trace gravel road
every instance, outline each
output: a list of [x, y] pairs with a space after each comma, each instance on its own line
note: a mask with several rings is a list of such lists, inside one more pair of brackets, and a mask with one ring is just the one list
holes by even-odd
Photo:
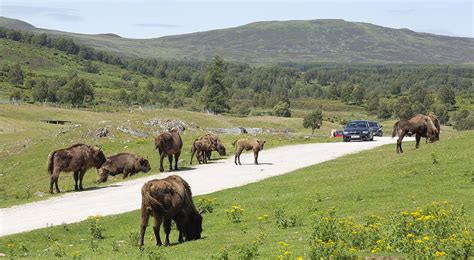
[[[234, 165], [233, 158], [218, 161], [214, 161], [210, 164], [198, 166], [194, 169], [189, 169], [168, 173], [141, 174], [146, 177], [118, 183], [92, 190], [62, 194], [47, 200], [0, 209], [0, 236], [24, 232], [47, 227], [47, 225], [59, 225], [63, 223], [71, 223], [81, 221], [92, 215], [107, 215], [118, 214], [139, 209], [141, 202], [141, 187], [146, 181], [157, 178], [163, 178], [174, 173], [181, 176], [190, 183], [194, 195], [202, 195], [229, 188], [236, 187], [293, 171], [305, 167], [337, 158], [344, 155], [374, 148], [382, 145], [397, 142], [389, 137], [379, 137], [374, 141], [370, 142], [330, 143], [306, 144], [285, 146], [262, 151], [259, 156], [260, 165], [251, 164], [253, 160], [253, 154], [242, 154], [241, 160], [244, 165], [240, 166]], [[62, 185], [72, 185], [72, 176], [70, 184], [66, 182]], [[152, 165], [156, 170], [158, 165]], [[169, 166], [166, 162], [165, 169]], [[393, 148], [395, 154], [395, 144]]]

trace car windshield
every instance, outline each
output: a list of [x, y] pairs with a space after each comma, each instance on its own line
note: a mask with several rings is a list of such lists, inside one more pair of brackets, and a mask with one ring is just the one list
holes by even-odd
[[369, 122], [369, 126], [372, 127], [378, 127], [378, 123], [374, 122]]
[[347, 126], [346, 128], [367, 128], [367, 124], [364, 122], [350, 122]]

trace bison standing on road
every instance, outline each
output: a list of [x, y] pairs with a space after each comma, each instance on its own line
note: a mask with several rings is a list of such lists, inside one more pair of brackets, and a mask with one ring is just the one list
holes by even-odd
[[235, 146], [236, 146], [236, 151], [234, 161], [236, 165], [238, 161], [238, 164], [241, 165], [240, 158], [240, 156], [243, 150], [250, 151], [248, 150], [253, 150], [254, 154], [254, 161], [258, 166], [258, 155], [259, 151], [263, 150], [264, 145], [266, 141], [253, 138], [244, 138], [236, 140], [231, 144]]
[[99, 179], [97, 183], [106, 182], [109, 175], [114, 176], [123, 173], [124, 175], [123, 177], [124, 179], [130, 175], [131, 176], [141, 171], [146, 173], [150, 171], [151, 167], [150, 166], [149, 161], [137, 155], [130, 153], [119, 153], [119, 154], [108, 157], [106, 161], [99, 170]]
[[173, 170], [172, 166], [173, 154], [175, 159], [175, 170], [178, 170], [178, 161], [181, 151], [183, 143], [178, 131], [175, 128], [173, 131], [167, 132], [162, 133], [155, 138], [155, 149], [158, 149], [160, 156], [160, 172], [164, 172], [163, 163], [165, 156], [168, 156], [169, 161], [170, 165], [170, 170]]
[[144, 237], [150, 215], [154, 215], [155, 223], [153, 228], [158, 247], [162, 245], [160, 234], [160, 227], [163, 221], [163, 224], [166, 236], [165, 245], [169, 245], [169, 236], [171, 229], [171, 220], [175, 221], [179, 234], [178, 242], [182, 243], [186, 238], [186, 241], [200, 239], [202, 230], [202, 216], [196, 209], [192, 199], [192, 193], [189, 184], [183, 179], [175, 174], [164, 179], [158, 179], [152, 180], [144, 184], [141, 191], [142, 195], [141, 214], [140, 247], [143, 247], [144, 241]]
[[214, 134], [210, 133], [209, 133], [199, 138], [202, 140], [208, 140], [213, 143], [213, 147], [208, 151], [206, 153], [207, 159], [210, 160], [211, 158], [212, 151], [217, 151], [221, 157], [226, 155], [226, 151], [225, 147], [218, 136]]
[[194, 140], [192, 145], [191, 154], [190, 164], [192, 164], [192, 161], [195, 153], [199, 163], [200, 164], [202, 163], [207, 164], [207, 152], [211, 152], [211, 149], [215, 149], [215, 145], [210, 140], [206, 139], [197, 139], [195, 140]]
[[[60, 193], [58, 182], [59, 175], [62, 171], [67, 172], [74, 172], [75, 190], [83, 190], [82, 182], [85, 172], [92, 167], [99, 169], [106, 160], [104, 153], [98, 147], [94, 147], [84, 144], [73, 144], [71, 147], [54, 151], [48, 155], [48, 170], [51, 175], [50, 188], [50, 193], [53, 194], [53, 184], [55, 184], [56, 192]], [[79, 179], [79, 185], [77, 184]]]

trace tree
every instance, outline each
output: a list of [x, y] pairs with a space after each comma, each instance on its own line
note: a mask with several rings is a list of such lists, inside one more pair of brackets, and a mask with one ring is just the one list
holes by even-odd
[[273, 107], [273, 113], [275, 116], [282, 117], [291, 117], [291, 114], [290, 105], [288, 102], [280, 101]]
[[91, 86], [86, 80], [76, 77], [71, 80], [64, 86], [59, 89], [57, 95], [59, 99], [62, 103], [69, 103], [75, 106], [79, 106], [84, 104], [93, 100], [94, 96], [94, 90]]
[[380, 104], [379, 96], [377, 92], [373, 92], [368, 98], [366, 109], [366, 111], [367, 111], [372, 114], [377, 114]]
[[353, 88], [351, 95], [351, 99], [352, 103], [356, 105], [360, 105], [363, 103], [364, 95], [364, 90], [362, 87], [358, 86], [357, 86]]
[[201, 92], [201, 102], [203, 105], [204, 109], [215, 114], [221, 113], [229, 111], [230, 108], [227, 102], [228, 98], [228, 92], [226, 87], [223, 83], [224, 61], [217, 55], [213, 60], [212, 64], [208, 68], [204, 87]]
[[449, 87], [448, 86], [444, 86], [439, 89], [439, 97], [442, 103], [446, 104], [447, 105], [455, 105], [456, 101], [455, 98], [455, 94], [453, 90]]
[[24, 77], [23, 72], [19, 64], [15, 64], [9, 68], [9, 75], [10, 83], [17, 86], [22, 84], [23, 82]]
[[99, 73], [99, 67], [93, 64], [92, 63], [90, 60], [86, 60], [88, 61], [85, 61], [83, 69], [86, 72], [95, 74]]
[[320, 128], [322, 124], [323, 115], [322, 114], [322, 110], [320, 106], [313, 111], [305, 116], [303, 122], [303, 127], [306, 128], [311, 128], [312, 130], [312, 134], [310, 135], [314, 135], [314, 130]]

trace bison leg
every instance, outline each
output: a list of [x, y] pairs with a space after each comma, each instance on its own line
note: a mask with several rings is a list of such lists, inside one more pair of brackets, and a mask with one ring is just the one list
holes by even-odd
[[241, 165], [240, 158], [240, 157], [242, 150], [240, 147], [236, 152], [234, 161], [237, 166], [237, 164]]
[[397, 153], [403, 153], [402, 145], [402, 141], [404, 137], [403, 133], [402, 135], [400, 135], [397, 141]]
[[160, 153], [160, 170], [159, 168], [160, 172], [163, 172], [164, 170], [163, 166], [163, 162], [165, 155], [164, 153]]
[[83, 184], [82, 186], [83, 181], [83, 177], [84, 177], [86, 171], [85, 170], [81, 170], [79, 176], [79, 189], [82, 190], [83, 190]]
[[160, 227], [162, 222], [162, 218], [156, 214], [154, 214], [155, 219], [155, 223], [153, 228], [154, 230], [155, 237], [157, 242], [157, 246], [161, 246], [163, 245], [161, 240], [159, 232], [160, 232]]
[[[192, 165], [192, 161], [194, 156], [195, 156], [196, 151], [197, 150], [193, 149], [192, 149], [191, 153], [192, 151], [190, 161], [190, 165]], [[198, 159], [197, 155], [196, 153], [196, 156]]]
[[254, 151], [254, 161], [257, 166], [258, 164], [258, 151]]
[[56, 191], [57, 193], [61, 193], [60, 192], [58, 185], [58, 180], [60, 172], [55, 170], [51, 176], [50, 187], [50, 193], [53, 194], [53, 184], [55, 185]]
[[178, 170], [178, 161], [180, 156], [180, 152], [177, 152], [174, 157], [175, 157], [175, 170]]
[[169, 246], [170, 242], [169, 241], [169, 235], [171, 231], [171, 219], [169, 218], [165, 218], [163, 224], [166, 237], [165, 240], [165, 246]]
[[421, 135], [417, 133], [416, 136], [416, 149], [418, 149], [420, 144], [421, 136]]
[[207, 151], [206, 154], [207, 159], [210, 160], [211, 160], [211, 157], [212, 151]]
[[144, 204], [142, 202], [141, 213], [141, 220], [140, 233], [140, 237], [139, 246], [142, 247], [143, 247], [144, 243], [144, 237], [146, 229], [148, 224], [149, 216], [149, 212]]
[[170, 167], [170, 171], [174, 170], [173, 169], [172, 167], [173, 155], [168, 155], [168, 158]]
[[78, 187], [79, 173], [78, 171], [74, 171], [75, 188], [75, 191], [78, 191], [79, 189]]

